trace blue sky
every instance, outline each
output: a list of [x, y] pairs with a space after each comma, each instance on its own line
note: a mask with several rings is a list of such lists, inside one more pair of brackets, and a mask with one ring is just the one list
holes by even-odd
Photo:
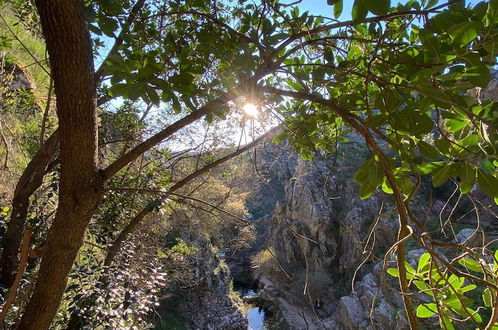
[[[324, 16], [333, 17], [333, 8], [327, 4], [327, 0], [303, 0], [298, 6], [304, 11], [309, 10], [311, 14]], [[354, 0], [343, 0], [343, 13], [340, 19], [350, 19], [351, 15], [351, 10]], [[475, 5], [482, 0], [466, 0], [466, 4], [471, 4]], [[392, 5], [395, 5], [397, 3], [405, 3], [408, 1], [401, 1], [391, 0]], [[439, 3], [443, 3], [446, 1], [442, 0]], [[378, 1], [376, 0], [368, 0], [371, 1]]]

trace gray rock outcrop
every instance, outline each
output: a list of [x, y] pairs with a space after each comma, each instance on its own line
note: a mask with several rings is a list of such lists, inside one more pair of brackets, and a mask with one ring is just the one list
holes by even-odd
[[[291, 328], [326, 329], [393, 329], [403, 325], [406, 320], [398, 313], [402, 308], [402, 301], [380, 290], [382, 271], [375, 272], [361, 269], [356, 276], [355, 292], [351, 294], [351, 279], [357, 267], [366, 259], [373, 261], [376, 253], [367, 253], [373, 242], [379, 248], [388, 247], [396, 241], [398, 226], [396, 217], [387, 215], [377, 218], [383, 198], [375, 195], [366, 200], [359, 200], [358, 186], [351, 181], [354, 173], [368, 155], [357, 142], [341, 146], [337, 159], [317, 155], [314, 162], [303, 161], [297, 156], [287, 156], [282, 159], [292, 159], [290, 166], [279, 161], [278, 168], [286, 168], [287, 177], [279, 177], [286, 182], [284, 188], [285, 198], [277, 201], [269, 224], [268, 243], [273, 249], [280, 265], [293, 278], [286, 283], [280, 278], [272, 279], [271, 274], [264, 274], [262, 282], [263, 287], [261, 294], [279, 305], [284, 317]], [[365, 248], [366, 240], [371, 230], [369, 246]], [[321, 301], [324, 306], [314, 306], [316, 301]], [[269, 160], [279, 158], [266, 156]], [[272, 174], [271, 167], [266, 173]]]

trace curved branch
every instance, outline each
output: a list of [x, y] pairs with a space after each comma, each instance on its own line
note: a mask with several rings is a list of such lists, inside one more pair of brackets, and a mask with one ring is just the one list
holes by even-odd
[[0, 324], [4, 324], [5, 318], [7, 313], [11, 306], [14, 302], [16, 297], [18, 288], [23, 276], [27, 263], [29, 255], [30, 243], [32, 232], [32, 228], [28, 228], [24, 231], [23, 238], [23, 244], [22, 244], [20, 260], [19, 264], [19, 268], [12, 286], [9, 290], [8, 296], [0, 312]]
[[0, 259], [0, 284], [7, 288], [11, 286], [15, 278], [16, 272], [18, 254], [29, 205], [30, 205], [29, 198], [41, 185], [44, 177], [51, 162], [59, 147], [59, 133], [57, 129], [45, 142], [28, 164], [16, 185], [12, 205], [12, 210], [10, 218], [4, 238], [4, 247]]

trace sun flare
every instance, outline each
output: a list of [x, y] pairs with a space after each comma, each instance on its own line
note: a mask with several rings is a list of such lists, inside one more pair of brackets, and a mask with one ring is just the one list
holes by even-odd
[[247, 115], [251, 117], [256, 117], [259, 113], [259, 111], [255, 104], [251, 103], [246, 103], [243, 107], [243, 109], [246, 114]]

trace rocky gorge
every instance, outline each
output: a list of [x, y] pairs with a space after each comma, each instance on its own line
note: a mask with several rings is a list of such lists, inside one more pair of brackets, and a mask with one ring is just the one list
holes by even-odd
[[[266, 207], [271, 211], [259, 219], [266, 226], [260, 231], [265, 240], [259, 244], [259, 254], [252, 254], [252, 270], [259, 283], [259, 297], [276, 305], [278, 328], [305, 329], [407, 329], [408, 325], [397, 281], [386, 273], [386, 269], [396, 265], [392, 256], [384, 261], [384, 255], [396, 241], [398, 226], [397, 215], [387, 194], [378, 193], [364, 201], [359, 198], [358, 185], [351, 180], [358, 165], [368, 157], [368, 151], [353, 137], [350, 142], [339, 145], [337, 153], [324, 155], [316, 154], [314, 162], [305, 161], [286, 144], [268, 145], [260, 152], [261, 171], [268, 179], [253, 196], [259, 196], [259, 204], [252, 200], [253, 205], [259, 212]], [[450, 241], [465, 242], [469, 246], [482, 239], [489, 241], [495, 239], [496, 225], [493, 215], [483, 212], [481, 223], [487, 235], [475, 231], [475, 217], [468, 214], [468, 205], [457, 205], [453, 211], [459, 216], [455, 224], [456, 232], [446, 238]], [[453, 206], [448, 200], [447, 187], [435, 189], [425, 182], [421, 194], [414, 199], [415, 211], [427, 227], [432, 227], [443, 214], [448, 214]], [[409, 242], [408, 261], [414, 268], [424, 250]], [[429, 319], [424, 323], [437, 326], [437, 319]], [[234, 267], [235, 273], [241, 271]]]
[[[386, 268], [395, 267], [393, 256], [384, 260], [385, 253], [396, 241], [398, 226], [397, 215], [389, 196], [380, 192], [365, 200], [359, 198], [358, 185], [351, 180], [358, 167], [370, 154], [353, 135], [349, 142], [340, 144], [336, 154], [316, 154], [313, 162], [304, 160], [285, 142], [276, 145], [269, 143], [258, 149], [259, 171], [264, 179], [248, 198], [247, 207], [256, 224], [258, 235], [252, 245], [233, 254], [218, 256], [206, 248], [197, 257], [196, 275], [199, 279], [194, 290], [189, 294], [186, 317], [193, 329], [251, 329], [247, 324], [247, 312], [232, 286], [257, 289], [257, 298], [250, 301], [270, 310], [269, 329], [409, 329], [397, 281], [386, 273]], [[447, 201], [447, 187], [436, 189], [425, 183], [421, 194], [414, 199], [415, 211], [427, 227], [435, 225], [441, 215], [450, 212], [451, 206]], [[455, 225], [458, 230], [448, 241], [466, 241], [470, 247], [477, 239], [494, 240], [496, 230], [492, 215], [483, 215], [481, 224], [486, 230], [486, 237], [475, 232], [475, 220], [470, 216], [459, 216], [468, 213], [467, 205], [455, 208], [459, 219]], [[414, 268], [424, 250], [409, 242], [408, 261]], [[437, 318], [424, 321], [428, 326], [437, 324]]]

